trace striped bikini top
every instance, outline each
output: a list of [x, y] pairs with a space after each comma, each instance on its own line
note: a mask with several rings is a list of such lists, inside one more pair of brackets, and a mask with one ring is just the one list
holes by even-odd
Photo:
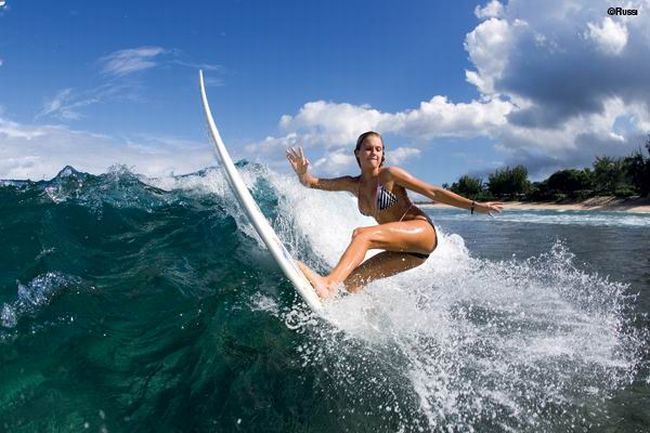
[[[378, 184], [376, 192], [376, 208], [378, 211], [382, 211], [391, 207], [395, 205], [398, 201], [397, 196], [390, 191], [385, 189], [383, 185]], [[362, 214], [366, 216], [373, 216], [375, 215], [366, 213], [359, 209]]]

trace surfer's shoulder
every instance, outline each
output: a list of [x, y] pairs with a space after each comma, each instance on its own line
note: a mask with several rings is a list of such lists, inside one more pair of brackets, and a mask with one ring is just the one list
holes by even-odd
[[385, 167], [381, 167], [379, 174], [379, 178], [382, 183], [393, 182], [396, 177], [400, 177], [404, 171], [398, 167], [394, 166], [387, 166]]
[[387, 167], [382, 167], [380, 173], [380, 180], [385, 181], [393, 181], [402, 179], [412, 177], [407, 171], [399, 167], [395, 166], [389, 166]]
[[395, 166], [389, 166], [387, 167], [382, 167], [379, 175], [379, 179], [382, 184], [387, 186], [392, 192], [396, 187], [401, 188], [410, 188], [413, 186], [411, 184], [415, 178], [409, 173], [405, 170], [399, 167]]

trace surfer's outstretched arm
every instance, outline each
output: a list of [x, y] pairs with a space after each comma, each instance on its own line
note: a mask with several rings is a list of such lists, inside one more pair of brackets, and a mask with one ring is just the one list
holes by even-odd
[[396, 167], [388, 167], [386, 170], [395, 182], [405, 188], [423, 195], [434, 201], [456, 207], [483, 213], [498, 213], [502, 210], [502, 206], [500, 202], [476, 202], [461, 196], [451, 191], [445, 189], [438, 186], [429, 184], [411, 175], [403, 169]]
[[357, 186], [356, 178], [349, 176], [344, 176], [336, 178], [328, 179], [317, 178], [308, 172], [309, 160], [305, 157], [302, 147], [296, 149], [292, 148], [287, 149], [286, 154], [287, 158], [302, 184], [310, 188], [319, 189], [330, 191], [347, 191], [356, 194]]

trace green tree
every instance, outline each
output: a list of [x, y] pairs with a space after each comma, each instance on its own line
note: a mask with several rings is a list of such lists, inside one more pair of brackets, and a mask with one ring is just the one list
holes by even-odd
[[453, 183], [450, 189], [458, 194], [459, 194], [468, 198], [475, 199], [480, 195], [483, 190], [482, 180], [478, 178], [472, 177], [468, 175], [463, 175], [458, 181]]
[[495, 196], [501, 198], [511, 198], [515, 196], [527, 193], [530, 188], [530, 182], [528, 179], [528, 172], [525, 166], [521, 165], [518, 165], [512, 168], [508, 167], [497, 170], [488, 176], [488, 190]]
[[577, 198], [581, 196], [585, 196], [592, 187], [592, 180], [590, 170], [566, 169], [554, 173], [546, 180], [545, 187], [553, 194], [565, 194], [573, 198]]
[[[650, 192], [650, 158], [647, 158], [643, 153], [642, 148], [640, 148], [627, 157], [623, 159], [623, 163], [626, 173], [627, 180], [632, 186], [636, 193], [646, 197]], [[650, 136], [646, 142], [645, 146], [649, 154], [650, 152]]]
[[593, 164], [593, 172], [594, 188], [598, 194], [617, 195], [617, 192], [626, 191], [632, 186], [626, 180], [626, 169], [622, 158], [618, 158], [606, 156], [598, 156]]
[[[650, 158], [645, 159], [645, 169], [643, 175], [640, 179], [640, 193], [645, 196], [650, 195]], [[646, 140], [646, 144], [645, 146], [648, 153], [650, 156], [650, 134]]]

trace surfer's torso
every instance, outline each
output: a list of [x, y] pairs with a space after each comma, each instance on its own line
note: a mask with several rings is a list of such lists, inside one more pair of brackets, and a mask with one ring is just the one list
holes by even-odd
[[358, 201], [358, 209], [364, 215], [373, 217], [381, 224], [399, 221], [406, 221], [416, 219], [421, 219], [428, 220], [425, 214], [411, 202], [404, 187], [395, 183], [386, 169], [382, 168], [378, 176], [375, 179], [365, 180], [360, 176], [353, 178], [357, 185], [356, 189]]

